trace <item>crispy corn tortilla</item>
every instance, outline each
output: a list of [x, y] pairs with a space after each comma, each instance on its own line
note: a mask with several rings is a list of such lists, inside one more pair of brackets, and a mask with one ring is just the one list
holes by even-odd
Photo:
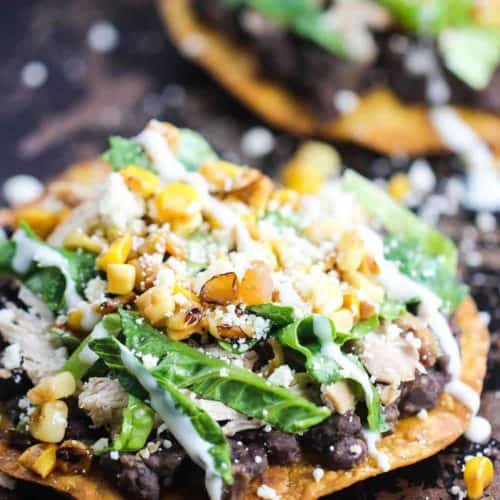
[[[354, 111], [329, 122], [322, 122], [313, 116], [306, 105], [295, 95], [280, 84], [259, 76], [257, 58], [252, 52], [237, 44], [228, 37], [200, 22], [191, 10], [190, 0], [159, 0], [160, 11], [173, 41], [182, 53], [203, 67], [230, 92], [272, 125], [300, 135], [312, 135], [334, 140], [353, 142], [389, 155], [403, 154], [418, 155], [447, 151], [446, 146], [442, 143], [429, 122], [426, 107], [407, 105], [401, 101], [387, 88], [377, 88], [369, 91], [361, 97], [358, 107]], [[488, 113], [466, 109], [459, 109], [460, 116], [500, 155], [500, 117]]]
[[[404, 419], [398, 423], [394, 433], [383, 438], [376, 447], [387, 456], [393, 469], [413, 464], [439, 452], [457, 439], [466, 429], [471, 413], [449, 394], [443, 394], [436, 408], [430, 411], [428, 418], [424, 420], [414, 417]], [[341, 490], [355, 483], [383, 472], [371, 457], [362, 464], [348, 471], [327, 471], [319, 482], [315, 481], [312, 474], [315, 462], [309, 463], [305, 460], [298, 464], [286, 466], [273, 466], [266, 470], [262, 478], [251, 485], [245, 496], [246, 500], [257, 499], [257, 488], [263, 483], [275, 489], [281, 498], [309, 500]], [[44, 479], [17, 463], [20, 452], [0, 440], [0, 471], [16, 478], [42, 484], [80, 500], [113, 500], [124, 498], [95, 468], [87, 475], [63, 474], [56, 471]], [[489, 333], [479, 316], [474, 301], [469, 297], [464, 300], [455, 313], [455, 320], [461, 332], [460, 340], [462, 356], [461, 380], [480, 394], [486, 370], [486, 364], [489, 345]], [[83, 201], [95, 192], [95, 188], [109, 171], [109, 166], [101, 161], [90, 161], [75, 166], [48, 185], [47, 192], [64, 200]], [[165, 494], [164, 499], [194, 498], [194, 492], [170, 491]], [[0, 224], [14, 220], [13, 211], [0, 211]], [[8, 424], [6, 415], [0, 411], [0, 427], [5, 428]], [[204, 492], [198, 492], [201, 498], [205, 497]], [[43, 204], [43, 197], [37, 204]]]

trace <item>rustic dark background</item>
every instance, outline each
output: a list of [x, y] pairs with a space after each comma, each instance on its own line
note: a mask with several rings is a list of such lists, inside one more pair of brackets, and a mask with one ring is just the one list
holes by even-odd
[[[139, 131], [150, 118], [158, 118], [201, 130], [222, 154], [232, 159], [250, 162], [271, 172], [292, 152], [297, 140], [275, 130], [275, 148], [271, 153], [257, 160], [245, 157], [240, 148], [240, 138], [245, 131], [259, 123], [258, 119], [221, 91], [205, 74], [182, 59], [168, 42], [153, 3], [149, 0], [70, 0], [3, 0], [0, 5], [0, 183], [15, 173], [31, 173], [45, 180], [61, 171], [70, 163], [97, 155], [105, 148], [107, 136], [111, 134], [133, 135]], [[500, 329], [500, 264], [498, 232], [481, 233], [474, 224], [474, 214], [462, 212], [457, 217], [443, 220], [443, 228], [459, 242], [466, 257], [472, 251], [480, 253], [480, 259], [468, 259], [471, 265], [463, 268], [464, 278], [470, 284], [481, 309], [490, 314], [493, 343], [481, 413], [492, 421], [495, 437], [500, 437], [500, 394], [498, 336]], [[478, 448], [461, 440], [445, 452], [418, 465], [368, 481], [332, 498], [336, 500], [359, 499], [447, 499], [451, 485], [462, 486], [460, 470], [465, 455], [477, 453]], [[392, 169], [403, 170], [408, 165], [404, 159], [382, 161], [370, 152], [340, 145], [346, 163], [371, 175], [387, 176]], [[95, 51], [88, 43], [88, 32], [100, 21], [110, 22], [120, 37], [115, 48], [106, 54]], [[35, 87], [27, 86], [22, 76], [27, 64], [34, 61], [41, 62], [46, 70], [46, 81]], [[0, 498], [58, 498], [55, 494], [22, 484], [16, 493], [0, 492]], [[432, 163], [441, 178], [452, 173], [460, 173], [460, 167], [454, 158], [432, 158]], [[497, 479], [485, 498], [500, 498], [500, 479]], [[486, 448], [494, 459], [500, 450], [494, 439]]]

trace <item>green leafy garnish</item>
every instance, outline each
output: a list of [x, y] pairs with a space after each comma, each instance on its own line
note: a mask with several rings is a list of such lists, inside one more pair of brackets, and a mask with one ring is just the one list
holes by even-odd
[[57, 328], [53, 328], [49, 330], [50, 338], [55, 341], [63, 345], [67, 349], [70, 354], [76, 350], [80, 344], [81, 340], [77, 337], [66, 331]]
[[440, 256], [443, 266], [452, 273], [456, 272], [457, 260], [457, 250], [453, 242], [438, 231], [432, 228], [410, 211], [401, 206], [391, 199], [389, 195], [373, 183], [362, 176], [351, 170], [346, 170], [341, 182], [342, 189], [353, 194], [357, 202], [376, 218], [385, 228], [388, 232], [410, 241], [419, 241], [424, 252], [431, 256]]
[[137, 323], [139, 316], [132, 312], [121, 310], [120, 314], [127, 347], [142, 354], [152, 354], [160, 360], [153, 374], [167, 378], [178, 387], [191, 390], [202, 398], [220, 401], [243, 414], [253, 418], [261, 419], [286, 432], [300, 432], [320, 422], [329, 416], [329, 411], [318, 407], [306, 400], [291, 393], [285, 389], [271, 384], [251, 371], [236, 367], [219, 359], [210, 356], [181, 342], [173, 341], [160, 332], [143, 322]]
[[299, 216], [293, 213], [285, 214], [279, 211], [270, 211], [265, 214], [262, 220], [270, 222], [274, 226], [278, 229], [285, 229], [289, 228], [293, 230], [297, 233], [300, 233], [301, 229], [301, 221]]
[[235, 7], [246, 6], [254, 9], [258, 11], [268, 18], [278, 23], [287, 27], [298, 34], [322, 47], [328, 51], [340, 56], [346, 56], [347, 52], [340, 33], [333, 28], [331, 22], [325, 18], [325, 14], [321, 7], [314, 2], [307, 0], [224, 0], [229, 5]]
[[[195, 462], [206, 469], [207, 474], [216, 474], [223, 478], [226, 483], [233, 484], [231, 470], [230, 449], [220, 426], [203, 410], [197, 407], [194, 402], [181, 392], [170, 380], [163, 376], [160, 370], [155, 370], [150, 373], [129, 350], [113, 337], [91, 341], [90, 346], [93, 350], [109, 367], [115, 371], [125, 372], [136, 380], [143, 388], [147, 392], [151, 406], [165, 422], [173, 435]], [[202, 447], [206, 447], [211, 459], [207, 459], [196, 444], [196, 440], [200, 441]]]
[[295, 319], [293, 307], [270, 303], [262, 304], [250, 306], [246, 309], [254, 314], [270, 320], [273, 327], [283, 327], [294, 322]]
[[385, 299], [380, 308], [379, 314], [380, 318], [388, 321], [392, 321], [399, 318], [407, 312], [406, 305], [405, 303], [393, 300]]
[[438, 46], [446, 67], [461, 80], [474, 89], [479, 91], [485, 89], [489, 83], [500, 62], [500, 29], [471, 26], [463, 27], [445, 30], [438, 39]]
[[377, 0], [381, 5], [387, 8], [397, 23], [408, 31], [414, 33], [421, 35], [435, 35], [441, 32], [445, 28], [453, 26], [459, 26], [470, 23], [472, 20], [471, 12], [472, 0]]
[[[328, 384], [345, 379], [352, 381], [363, 395], [368, 412], [367, 420], [370, 428], [375, 431], [380, 431], [386, 428], [382, 413], [380, 398], [377, 390], [371, 383], [367, 373], [362, 365], [355, 355], [344, 353], [336, 342], [337, 333], [333, 322], [324, 316], [315, 315], [307, 317], [284, 328], [277, 334], [277, 339], [285, 346], [303, 355], [305, 362], [304, 366], [308, 374], [319, 383]], [[341, 336], [338, 339], [342, 342], [346, 339]]]
[[199, 133], [193, 130], [183, 128], [185, 129], [179, 129], [179, 141], [177, 147], [177, 151], [176, 155], [178, 159], [188, 171], [196, 171], [200, 165], [206, 162], [218, 160], [218, 156], [203, 136]]
[[391, 236], [386, 239], [384, 247], [386, 258], [397, 263], [399, 271], [415, 281], [424, 285], [434, 292], [443, 302], [442, 309], [446, 312], [452, 312], [461, 302], [467, 294], [467, 287], [460, 283], [444, 264], [442, 256], [430, 256], [424, 251], [420, 242], [414, 241], [405, 241], [395, 236]]
[[115, 436], [112, 446], [112, 450], [134, 452], [143, 449], [154, 426], [154, 412], [150, 407], [134, 396], [129, 395], [127, 407], [123, 410], [122, 424], [120, 433]]
[[150, 171], [156, 171], [149, 160], [146, 152], [143, 147], [137, 140], [129, 139], [119, 136], [111, 136], [109, 139], [109, 148], [103, 155], [103, 159], [111, 164], [115, 171], [119, 171], [127, 167], [132, 165], [141, 167]]

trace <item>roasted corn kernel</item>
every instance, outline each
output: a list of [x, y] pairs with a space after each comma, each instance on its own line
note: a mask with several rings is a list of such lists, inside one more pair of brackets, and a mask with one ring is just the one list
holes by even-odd
[[216, 160], [217, 161], [204, 162], [199, 168], [199, 172], [213, 187], [219, 191], [225, 191], [231, 188], [232, 183], [244, 170], [242, 167], [226, 161]]
[[186, 216], [177, 218], [171, 222], [171, 227], [173, 232], [177, 235], [183, 237], [187, 237], [199, 228], [203, 222], [203, 218], [200, 211]]
[[50, 211], [36, 207], [27, 207], [18, 209], [14, 213], [15, 215], [16, 225], [23, 221], [27, 222], [31, 228], [35, 231], [36, 234], [42, 238], [46, 238], [61, 221], [61, 217], [59, 213]]
[[481, 498], [485, 489], [491, 484], [494, 474], [494, 468], [492, 462], [488, 457], [482, 456], [475, 456], [466, 462], [464, 472], [464, 480], [467, 490], [468, 498], [473, 500]]
[[330, 317], [334, 324], [337, 331], [344, 332], [350, 332], [353, 327], [354, 323], [354, 319], [351, 310], [343, 308], [331, 314]]
[[273, 286], [273, 281], [271, 275], [271, 270], [267, 264], [262, 261], [254, 261], [249, 269], [245, 273], [239, 286], [238, 291], [240, 301], [248, 306], [267, 303], [272, 301]]
[[141, 167], [133, 165], [131, 165], [120, 171], [120, 172], [127, 186], [133, 191], [141, 195], [142, 197], [147, 198], [155, 194], [159, 185], [159, 179], [157, 175]]
[[348, 283], [355, 289], [359, 291], [365, 297], [370, 301], [375, 304], [379, 304], [382, 302], [385, 293], [383, 288], [377, 284], [372, 281], [364, 275], [357, 271], [352, 272], [344, 272], [342, 276], [344, 280]]
[[54, 469], [56, 465], [56, 456], [57, 446], [54, 444], [37, 444], [28, 448], [22, 453], [18, 459], [18, 463], [34, 472], [43, 478], [46, 478]]
[[133, 265], [127, 264], [109, 264], [107, 267], [107, 272], [108, 292], [112, 294], [121, 295], [126, 295], [132, 292], [135, 286], [136, 274], [136, 269]]
[[361, 265], [365, 252], [363, 242], [356, 232], [352, 231], [344, 231], [337, 246], [337, 257], [336, 255], [337, 267], [342, 271], [356, 271]]
[[82, 310], [78, 309], [74, 309], [69, 311], [67, 317], [67, 321], [66, 323], [69, 328], [73, 330], [78, 331], [82, 329], [82, 321], [84, 314]]
[[393, 199], [399, 202], [403, 202], [407, 197], [409, 193], [411, 188], [411, 184], [409, 179], [406, 174], [395, 174], [389, 181], [387, 188], [388, 192]]
[[67, 425], [68, 407], [64, 401], [57, 400], [45, 402], [34, 411], [30, 418], [29, 432], [37, 440], [49, 443], [57, 443], [63, 440]]
[[203, 317], [203, 309], [197, 305], [190, 306], [192, 307], [183, 308], [166, 319], [166, 327], [168, 336], [174, 340], [178, 341], [186, 339], [194, 333], [201, 331], [201, 324]]
[[189, 184], [182, 182], [173, 182], [163, 189], [155, 198], [156, 216], [160, 222], [171, 222], [176, 219], [193, 215], [201, 211], [201, 197], [197, 190]]
[[76, 383], [72, 373], [65, 371], [54, 375], [45, 377], [34, 387], [28, 391], [27, 395], [31, 402], [38, 405], [45, 402], [61, 399], [71, 396], [76, 391]]
[[136, 304], [139, 311], [146, 319], [154, 325], [157, 326], [165, 323], [167, 317], [173, 313], [175, 309], [175, 301], [172, 294], [172, 290], [166, 286], [155, 286], [145, 292], [136, 299]]
[[354, 321], [357, 321], [360, 317], [360, 301], [357, 294], [351, 291], [344, 294], [343, 299], [343, 308], [347, 309], [347, 310], [351, 311]]
[[70, 249], [83, 249], [93, 253], [97, 254], [101, 252], [103, 248], [103, 243], [97, 239], [90, 237], [80, 230], [75, 230], [66, 236], [63, 242], [63, 247]]
[[324, 184], [329, 176], [337, 174], [340, 167], [340, 158], [337, 152], [334, 148], [327, 144], [315, 141], [308, 141], [301, 145], [290, 161], [285, 166], [282, 175], [284, 185], [301, 193], [312, 194], [317, 192]]
[[91, 466], [92, 454], [85, 444], [76, 440], [65, 440], [59, 447], [56, 452], [57, 468], [66, 474], [83, 474], [88, 472]]
[[96, 263], [101, 269], [106, 270], [109, 264], [124, 264], [128, 257], [132, 248], [132, 239], [129, 234], [125, 234], [114, 241], [107, 250], [96, 259]]

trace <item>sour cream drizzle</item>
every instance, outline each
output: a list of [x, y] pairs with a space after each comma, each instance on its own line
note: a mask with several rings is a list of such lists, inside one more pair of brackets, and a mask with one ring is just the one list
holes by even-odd
[[88, 337], [85, 341], [85, 345], [78, 355], [78, 359], [83, 363], [89, 366], [89, 368], [99, 359], [97, 355], [90, 349], [89, 344], [90, 340], [94, 340], [108, 337], [109, 335], [102, 322], [99, 322], [94, 328]]
[[24, 230], [20, 229], [14, 235], [12, 239], [16, 244], [16, 250], [12, 262], [12, 267], [14, 271], [20, 274], [25, 274], [29, 269], [33, 261], [45, 267], [55, 267], [59, 269], [65, 278], [65, 288], [64, 295], [67, 308], [70, 309], [77, 307], [83, 300], [77, 291], [75, 283], [70, 273], [68, 261], [59, 253], [55, 250], [29, 237]]
[[174, 401], [169, 394], [156, 380], [137, 360], [128, 350], [120, 346], [122, 361], [127, 370], [134, 374], [149, 394], [151, 406], [161, 417], [167, 425], [172, 434], [185, 450], [192, 460], [205, 470], [205, 480], [207, 492], [212, 500], [222, 499], [223, 487], [223, 482], [216, 470], [213, 459], [209, 452], [212, 444], [202, 439], [194, 427], [190, 418], [179, 411]]
[[390, 462], [386, 454], [379, 451], [376, 446], [377, 442], [381, 439], [381, 434], [377, 432], [374, 432], [363, 428], [362, 433], [367, 445], [368, 453], [371, 456], [375, 459], [379, 468], [384, 472], [390, 470]]

